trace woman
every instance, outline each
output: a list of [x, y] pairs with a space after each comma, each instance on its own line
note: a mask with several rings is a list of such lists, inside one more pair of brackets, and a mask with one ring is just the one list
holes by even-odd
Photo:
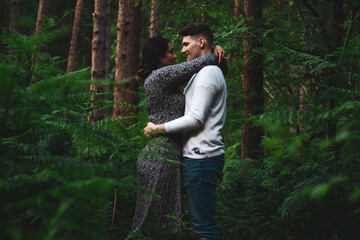
[[[150, 218], [158, 223], [167, 225], [167, 231], [174, 232], [181, 229], [178, 223], [181, 219], [182, 211], [182, 192], [180, 166], [182, 156], [181, 149], [181, 135], [167, 135], [154, 138], [145, 146], [137, 161], [138, 177], [138, 184], [140, 188], [138, 191], [135, 214], [133, 221], [132, 231], [150, 232], [147, 226]], [[180, 86], [190, 80], [191, 76], [196, 73], [203, 67], [209, 65], [216, 65], [218, 60], [216, 56], [211, 54], [180, 64], [174, 65], [177, 57], [173, 52], [172, 46], [167, 39], [159, 37], [151, 38], [145, 43], [142, 54], [141, 62], [138, 68], [138, 75], [145, 80], [144, 85], [146, 106], [149, 114], [148, 121], [152, 122], [156, 124], [166, 122], [180, 117], [184, 115], [185, 99], [183, 94], [179, 88]], [[222, 47], [215, 47], [221, 51]], [[160, 200], [155, 197], [160, 195]]]

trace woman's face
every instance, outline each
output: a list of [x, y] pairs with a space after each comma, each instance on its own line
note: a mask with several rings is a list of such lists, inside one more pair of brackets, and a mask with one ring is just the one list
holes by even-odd
[[160, 62], [159, 67], [162, 67], [172, 65], [176, 63], [176, 61], [177, 55], [173, 53], [173, 49], [170, 43], [168, 43], [168, 50], [167, 50], [165, 55], [164, 57], [160, 59]]

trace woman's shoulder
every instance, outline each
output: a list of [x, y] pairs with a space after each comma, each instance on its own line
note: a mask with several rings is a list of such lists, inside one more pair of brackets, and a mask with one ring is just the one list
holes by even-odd
[[145, 79], [144, 84], [144, 86], [151, 84], [151, 85], [156, 84], [161, 84], [162, 81], [165, 80], [164, 77], [165, 76], [169, 74], [170, 70], [171, 69], [167, 66], [165, 67], [159, 68], [152, 71], [149, 76]]

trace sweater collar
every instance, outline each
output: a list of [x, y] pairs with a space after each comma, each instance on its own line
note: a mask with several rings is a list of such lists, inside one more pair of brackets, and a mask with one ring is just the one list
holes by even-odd
[[183, 94], [185, 95], [187, 91], [191, 85], [195, 78], [197, 74], [196, 72], [191, 78], [184, 90]]

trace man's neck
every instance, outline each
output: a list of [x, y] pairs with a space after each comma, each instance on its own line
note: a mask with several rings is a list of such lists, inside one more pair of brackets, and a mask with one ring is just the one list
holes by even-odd
[[208, 55], [206, 54], [211, 54], [212, 52], [212, 50], [210, 49], [203, 49], [205, 50], [201, 51], [201, 56]]

